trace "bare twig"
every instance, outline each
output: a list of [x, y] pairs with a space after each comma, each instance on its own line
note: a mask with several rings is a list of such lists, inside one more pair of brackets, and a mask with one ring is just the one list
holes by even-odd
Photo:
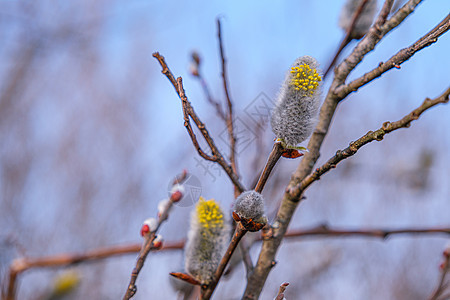
[[227, 250], [221, 260], [215, 272], [213, 280], [206, 286], [202, 286], [201, 297], [202, 300], [206, 299], [210, 299], [228, 263], [238, 244], [241, 239], [247, 232], [243, 225], [239, 222], [236, 227], [235, 232], [229, 245]]
[[338, 150], [335, 155], [324, 164], [309, 175], [299, 184], [299, 191], [302, 192], [312, 183], [320, 178], [321, 175], [336, 167], [337, 164], [343, 160], [355, 154], [363, 146], [373, 141], [381, 141], [384, 137], [384, 135], [396, 130], [409, 127], [412, 121], [417, 120], [423, 112], [432, 107], [439, 104], [449, 102], [450, 87], [445, 92], [435, 99], [425, 99], [421, 106], [420, 106], [401, 119], [395, 122], [385, 122], [378, 130], [369, 132], [357, 140], [350, 143], [349, 147], [342, 150]]
[[353, 36], [352, 38], [351, 35], [360, 16], [364, 8], [369, 0], [363, 0], [359, 5], [354, 14], [351, 21], [350, 25], [347, 29], [344, 37], [334, 57], [325, 72], [322, 78], [326, 78], [327, 75], [331, 69], [332, 69], [338, 58], [343, 49], [353, 40]]
[[[159, 215], [156, 228], [151, 228], [151, 231], [148, 236], [145, 236], [145, 240], [140, 251], [136, 264], [131, 274], [130, 281], [128, 285], [127, 290], [123, 298], [125, 300], [132, 298], [135, 294], [137, 290], [136, 283], [137, 278], [144, 265], [146, 259], [153, 247], [153, 242], [157, 236], [156, 234], [160, 228], [162, 223], [167, 220], [169, 212], [174, 202], [179, 200], [174, 199], [174, 194], [172, 194], [169, 199], [168, 205], [164, 207], [164, 209]], [[174, 184], [182, 183], [187, 177], [187, 172], [184, 171], [181, 177], [175, 179]]]
[[[230, 154], [229, 156], [232, 169], [234, 173], [238, 176], [237, 166], [236, 161], [236, 138], [234, 134], [233, 115], [233, 105], [229, 93], [229, 89], [227, 79], [227, 69], [222, 38], [221, 23], [219, 18], [217, 18], [217, 23], [219, 47], [220, 51], [222, 71], [222, 78], [224, 91], [226, 96], [227, 104], [228, 111], [226, 117], [226, 121], [230, 144]], [[234, 191], [235, 199], [241, 192], [235, 185]]]
[[255, 189], [256, 192], [261, 193], [267, 181], [272, 170], [280, 158], [283, 152], [283, 148], [281, 144], [276, 142], [274, 145], [270, 154], [267, 162], [264, 168], [254, 189]]
[[289, 287], [289, 283], [287, 282], [284, 283], [280, 285], [278, 293], [275, 299], [276, 300], [281, 300], [285, 299], [284, 294], [284, 293], [286, 289], [288, 285]]
[[249, 243], [245, 243], [245, 239], [239, 243], [239, 249], [241, 253], [242, 257], [242, 260], [246, 269], [247, 277], [253, 269], [253, 263], [251, 259], [251, 257], [249, 253], [249, 249], [251, 245], [246, 245]]
[[[162, 68], [162, 73], [167, 77], [174, 87], [182, 102], [182, 105], [184, 117], [184, 124], [190, 136], [192, 141], [200, 156], [207, 160], [218, 163], [224, 170], [227, 174], [240, 193], [246, 190], [240, 181], [238, 175], [233, 170], [231, 165], [227, 163], [215, 144], [204, 124], [200, 120], [186, 96], [184, 90], [181, 77], [176, 80], [162, 56], [157, 52], [152, 54], [159, 62]], [[192, 127], [190, 124], [190, 118], [192, 119], [204, 138], [212, 152], [212, 155], [209, 155], [202, 150], [193, 131]]]

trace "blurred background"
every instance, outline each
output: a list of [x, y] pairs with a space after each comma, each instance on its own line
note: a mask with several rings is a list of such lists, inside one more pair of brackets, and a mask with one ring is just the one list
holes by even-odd
[[[4, 1], [0, 3], [0, 273], [2, 281], [13, 258], [46, 256], [69, 252], [82, 252], [100, 247], [140, 242], [139, 230], [143, 220], [156, 214], [158, 201], [166, 197], [171, 180], [184, 169], [189, 170], [205, 198], [216, 198], [228, 212], [233, 198], [232, 187], [225, 173], [198, 156], [184, 128], [180, 101], [151, 53], [158, 51], [164, 56], [175, 76], [182, 76], [187, 96], [223, 151], [228, 152], [226, 128], [207, 102], [199, 81], [189, 72], [192, 50], [201, 56], [200, 71], [208, 83], [213, 98], [225, 104], [220, 73], [216, 18], [221, 18], [231, 97], [234, 102], [238, 143], [238, 168], [245, 186], [250, 186], [270, 152], [274, 136], [268, 125], [269, 110], [288, 68], [297, 57], [308, 54], [315, 57], [326, 68], [345, 33], [336, 25], [344, 1], [247, 1], [237, 4], [221, 2], [111, 1]], [[450, 196], [450, 132], [449, 105], [432, 108], [409, 128], [397, 131], [361, 149], [357, 155], [345, 161], [309, 189], [291, 224], [291, 229], [305, 228], [325, 223], [349, 229], [449, 226]], [[290, 299], [425, 299], [438, 282], [441, 253], [449, 237], [433, 236], [400, 236], [382, 240], [370, 238], [306, 238], [285, 240], [277, 255], [278, 263], [270, 274], [261, 299], [273, 299], [281, 282], [291, 282], [285, 296]], [[399, 70], [394, 69], [347, 98], [339, 107], [321, 153], [319, 164], [370, 130], [378, 129], [383, 122], [398, 120], [422, 103], [425, 97], [437, 97], [449, 86], [450, 38], [446, 33], [436, 44], [418, 53]], [[125, 292], [137, 256], [133, 254], [71, 267], [80, 277], [79, 284], [67, 299], [120, 299]], [[424, 1], [400, 27], [389, 34], [349, 77], [356, 78], [414, 42], [440, 22], [450, 11], [450, 3], [445, 0]], [[138, 292], [134, 299], [174, 299], [177, 295], [170, 284], [168, 272], [182, 270], [182, 251], [151, 253], [137, 282]], [[42, 299], [52, 287], [54, 278], [68, 269], [30, 269], [19, 278], [17, 299]], [[264, 192], [269, 218], [273, 217], [289, 177], [300, 161], [284, 159], [276, 168]], [[161, 232], [167, 242], [185, 239], [192, 204], [176, 206]], [[216, 299], [240, 299], [245, 286], [245, 270], [240, 264], [234, 273], [220, 283], [215, 294]], [[256, 260], [261, 245], [257, 242], [251, 249], [251, 256]], [[354, 41], [342, 54], [350, 54]], [[327, 89], [332, 76], [324, 82]]]

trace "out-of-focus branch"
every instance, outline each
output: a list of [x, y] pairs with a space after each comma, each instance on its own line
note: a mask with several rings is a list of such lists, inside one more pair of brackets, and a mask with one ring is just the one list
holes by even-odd
[[417, 52], [435, 43], [441, 35], [448, 31], [450, 27], [450, 13], [435, 27], [429, 32], [409, 47], [401, 50], [393, 56], [385, 63], [380, 63], [378, 67], [358, 78], [348, 84], [338, 87], [335, 92], [341, 98], [343, 98], [352, 92], [357, 90], [361, 87], [374, 79], [380, 77], [384, 73], [393, 68], [400, 68], [401, 64], [409, 59]]
[[[233, 116], [233, 104], [231, 100], [229, 90], [227, 78], [227, 68], [226, 61], [223, 44], [220, 18], [217, 18], [217, 25], [219, 46], [220, 52], [222, 72], [222, 76], [223, 86], [226, 97], [228, 112], [227, 110], [226, 121], [230, 145], [229, 149], [230, 153], [229, 156], [232, 169], [234, 173], [238, 176], [237, 166], [236, 161], [236, 138], [234, 133]], [[241, 192], [235, 185], [234, 188], [234, 192], [235, 198], [238, 197]]]
[[[164, 208], [158, 215], [158, 219], [157, 223], [156, 228], [148, 228], [151, 232], [145, 236], [145, 240], [140, 251], [136, 264], [131, 274], [130, 281], [128, 285], [127, 290], [123, 298], [123, 300], [129, 299], [133, 297], [137, 290], [136, 283], [137, 278], [144, 265], [146, 259], [148, 255], [154, 246], [154, 242], [157, 236], [157, 233], [161, 226], [163, 222], [167, 220], [170, 211], [173, 205], [173, 203], [178, 201], [181, 199], [179, 194], [172, 193], [169, 199], [168, 204], [164, 206]], [[182, 175], [173, 182], [173, 185], [180, 184], [185, 180], [187, 176], [187, 172], [183, 171]]]
[[415, 228], [393, 229], [377, 229], [355, 230], [343, 229], [331, 228], [327, 225], [320, 225], [309, 229], [301, 229], [288, 231], [285, 236], [287, 238], [303, 237], [316, 236], [327, 236], [331, 237], [342, 236], [358, 237], [356, 236], [367, 237], [382, 238], [384, 239], [392, 235], [409, 234], [413, 235], [418, 234], [445, 234], [450, 235], [450, 228]]
[[[3, 289], [7, 294], [3, 297], [9, 300], [15, 298], [16, 283], [19, 275], [30, 269], [39, 268], [54, 268], [74, 265], [87, 262], [91, 262], [117, 256], [139, 253], [143, 245], [139, 244], [128, 244], [126, 245], [114, 246], [91, 250], [84, 253], [70, 253], [38, 258], [19, 258], [13, 261], [9, 269], [9, 280], [5, 281], [5, 285]], [[304, 238], [316, 236], [327, 237], [345, 236], [352, 237], [363, 237], [386, 238], [392, 235], [399, 235], [403, 234], [414, 235], [419, 235], [442, 234], [450, 235], [450, 227], [438, 228], [415, 228], [393, 229], [372, 229], [360, 230], [340, 229], [324, 225], [320, 225], [307, 229], [298, 229], [289, 231], [285, 234], [285, 238], [290, 239]], [[181, 250], [184, 248], [185, 240], [178, 241], [166, 241], [158, 252], [176, 250]]]
[[347, 30], [343, 39], [334, 57], [329, 65], [329, 66], [324, 73], [323, 78], [326, 78], [327, 75], [331, 69], [332, 69], [338, 58], [343, 49], [351, 42], [353, 38], [352, 39], [351, 35], [360, 16], [364, 8], [369, 0], [363, 0], [359, 5], [354, 14], [351, 21], [350, 25]]
[[355, 154], [363, 146], [373, 141], [381, 141], [384, 137], [384, 135], [396, 130], [409, 127], [412, 121], [417, 120], [423, 112], [436, 105], [443, 103], [447, 103], [449, 101], [450, 89], [449, 87], [445, 92], [435, 99], [426, 98], [420, 106], [401, 119], [395, 122], [387, 122], [383, 123], [382, 127], [375, 131], [370, 131], [356, 141], [350, 143], [349, 147], [342, 150], [338, 150], [335, 155], [324, 164], [309, 175], [301, 182], [299, 186], [301, 191], [303, 191], [315, 181], [320, 179], [320, 176], [332, 169], [335, 168], [338, 163], [347, 158]]
[[[97, 249], [83, 253], [78, 254], [74, 253], [63, 254], [38, 258], [18, 258], [13, 261], [9, 269], [9, 278], [7, 282], [6, 293], [4, 297], [6, 300], [15, 299], [16, 289], [18, 276], [22, 273], [30, 269], [37, 268], [51, 268], [75, 265], [81, 263], [100, 260], [116, 256], [131, 254], [135, 254], [141, 250], [142, 244], [132, 244], [128, 245], [124, 245], [108, 247]], [[173, 250], [182, 249], [184, 245], [184, 241], [179, 241], [177, 242], [166, 242], [160, 250]]]
[[[167, 77], [174, 87], [182, 102], [184, 118], [184, 124], [189, 134], [192, 141], [200, 156], [207, 160], [218, 163], [224, 170], [227, 174], [240, 193], [246, 190], [242, 183], [241, 183], [237, 174], [233, 170], [231, 165], [226, 162], [223, 156], [218, 149], [208, 131], [195, 112], [192, 106], [186, 97], [182, 83], [182, 78], [175, 79], [172, 73], [166, 63], [163, 56], [162, 56], [157, 52], [152, 55], [159, 61], [162, 68], [162, 73]], [[212, 152], [212, 155], [209, 155], [202, 150], [193, 131], [192, 127], [190, 124], [190, 119], [192, 119], [204, 138]]]

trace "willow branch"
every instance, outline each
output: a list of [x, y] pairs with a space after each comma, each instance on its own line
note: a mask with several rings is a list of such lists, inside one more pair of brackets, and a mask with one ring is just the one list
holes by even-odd
[[373, 141], [381, 141], [385, 135], [391, 132], [402, 128], [406, 128], [410, 126], [411, 122], [418, 119], [422, 113], [434, 106], [442, 103], [446, 103], [449, 101], [450, 89], [449, 87], [445, 92], [435, 99], [426, 98], [422, 104], [400, 120], [393, 122], [385, 122], [377, 131], [370, 131], [356, 141], [350, 143], [349, 147], [342, 150], [338, 150], [334, 156], [330, 158], [327, 162], [317, 169], [311, 174], [306, 177], [299, 185], [300, 190], [303, 191], [315, 181], [320, 179], [320, 176], [332, 169], [335, 168], [338, 163], [347, 158], [355, 154], [363, 146]]
[[[261, 292], [270, 271], [274, 265], [275, 258], [277, 251], [286, 232], [293, 215], [302, 197], [302, 192], [299, 185], [301, 181], [307, 177], [312, 171], [320, 155], [320, 149], [331, 123], [332, 118], [339, 103], [342, 99], [335, 91], [340, 85], [343, 85], [350, 72], [354, 69], [368, 52], [372, 51], [380, 39], [390, 30], [401, 23], [414, 9], [421, 0], [411, 0], [387, 21], [386, 19], [392, 5], [392, 1], [386, 1], [374, 24], [366, 35], [357, 45], [351, 55], [340, 64], [336, 69], [334, 78], [320, 111], [319, 117], [319, 121], [311, 137], [307, 147], [309, 151], [305, 155], [296, 170], [293, 174], [289, 183], [285, 190], [276, 218], [272, 226], [273, 230], [273, 234], [271, 238], [264, 240], [257, 263], [247, 283], [243, 298], [246, 299], [257, 299]], [[386, 30], [381, 32], [380, 28], [390, 23]]]
[[[169, 199], [168, 204], [161, 213], [158, 218], [157, 225], [155, 229], [150, 229], [153, 231], [149, 233], [150, 234], [145, 236], [145, 240], [139, 253], [138, 258], [131, 274], [130, 282], [129, 283], [125, 294], [122, 300], [126, 300], [132, 298], [135, 294], [137, 290], [136, 283], [137, 278], [144, 265], [146, 259], [151, 250], [154, 248], [153, 243], [162, 224], [162, 223], [168, 219], [169, 212], [173, 205], [174, 201], [178, 201], [172, 198], [173, 193]], [[182, 175], [173, 182], [173, 185], [181, 183], [185, 180], [187, 176], [187, 172], [185, 170]]]
[[450, 26], [450, 13], [435, 27], [425, 35], [409, 47], [401, 50], [384, 63], [380, 63], [378, 67], [360, 77], [360, 78], [354, 80], [348, 84], [340, 86], [336, 90], [336, 92], [340, 98], [343, 98], [352, 92], [357, 90], [364, 85], [379, 77], [384, 73], [393, 68], [399, 69], [401, 64], [409, 59], [417, 52], [431, 45], [437, 41], [439, 37], [449, 30]]
[[283, 146], [282, 148], [281, 143], [274, 143], [274, 145], [270, 154], [267, 162], [264, 168], [254, 189], [255, 189], [256, 192], [261, 193], [268, 179], [271, 172], [281, 156], [283, 151]]
[[[205, 125], [196, 114], [191, 104], [188, 100], [185, 93], [182, 82], [182, 78], [175, 79], [172, 73], [168, 67], [163, 56], [156, 52], [152, 54], [159, 62], [162, 68], [162, 73], [167, 77], [174, 87], [182, 102], [183, 113], [184, 117], [184, 124], [195, 147], [200, 156], [207, 160], [218, 163], [224, 170], [234, 185], [240, 193], [246, 190], [242, 183], [241, 183], [237, 174], [233, 170], [231, 165], [227, 163], [225, 159], [216, 146]], [[212, 153], [211, 155], [204, 152], [200, 146], [190, 123], [191, 118], [207, 143]]]

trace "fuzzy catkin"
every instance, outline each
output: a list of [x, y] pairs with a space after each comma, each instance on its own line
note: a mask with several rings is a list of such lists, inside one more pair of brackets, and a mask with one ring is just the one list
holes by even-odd
[[[364, 36], [367, 32], [372, 24], [377, 8], [377, 0], [369, 0], [365, 5], [355, 24], [350, 36], [353, 38], [358, 39]], [[359, 6], [363, 0], [347, 0], [341, 11], [339, 22], [339, 26], [345, 31], [347, 31], [351, 25], [352, 20], [355, 13]]]
[[242, 218], [251, 219], [258, 222], [265, 218], [264, 215], [264, 200], [261, 194], [253, 190], [247, 191], [242, 193], [236, 200], [234, 207], [235, 212]]
[[317, 61], [312, 57], [308, 56], [304, 56], [297, 59], [287, 74], [284, 82], [280, 90], [271, 118], [271, 127], [276, 136], [289, 147], [294, 147], [305, 140], [311, 135], [315, 125], [316, 118], [320, 104], [321, 77], [319, 74]]
[[208, 284], [211, 280], [216, 269], [226, 249], [227, 241], [229, 237], [227, 224], [224, 219], [224, 215], [218, 204], [212, 199], [207, 201], [201, 197], [194, 211], [191, 216], [190, 228], [185, 249], [185, 269], [190, 275], [203, 284]]

